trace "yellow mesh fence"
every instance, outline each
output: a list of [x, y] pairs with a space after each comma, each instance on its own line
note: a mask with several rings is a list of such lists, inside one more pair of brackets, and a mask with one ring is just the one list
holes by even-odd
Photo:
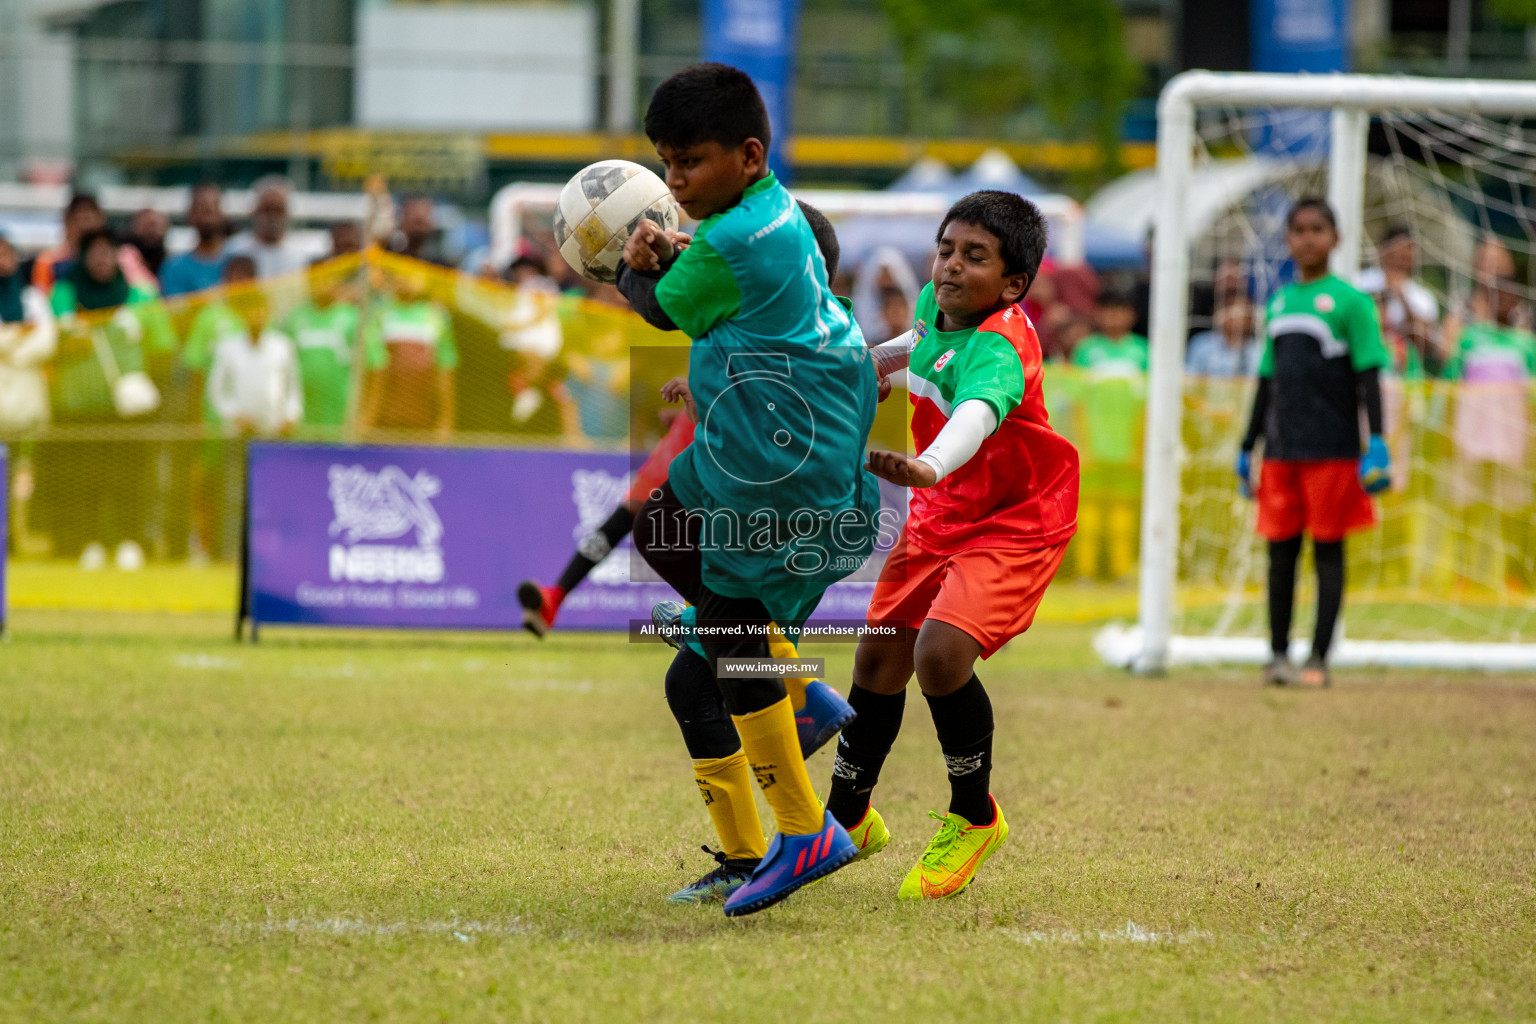
[[[46, 418], [22, 423], [0, 416], [0, 439], [10, 447], [12, 602], [20, 607], [232, 610], [243, 491], [244, 445], [253, 438], [282, 437], [304, 442], [563, 447], [647, 453], [665, 431], [661, 384], [686, 372], [686, 339], [654, 330], [621, 305], [564, 296], [541, 278], [517, 286], [371, 251], [322, 263], [290, 278], [238, 283], [172, 301], [152, 299], [61, 317], [57, 352], [42, 367], [49, 403]], [[1463, 410], [1488, 399], [1453, 383], [1393, 383], [1386, 390], [1397, 483], [1381, 500], [1382, 526], [1350, 545], [1351, 631], [1372, 635], [1530, 636], [1536, 622], [1532, 461], [1530, 393], [1521, 391], [1510, 408], [1523, 457], [1499, 464], [1467, 455]], [[1100, 378], [1052, 364], [1045, 387], [1053, 423], [1079, 447], [1084, 472], [1079, 530], [1050, 605], [1072, 619], [1132, 615], [1139, 542], [1144, 383]], [[1248, 381], [1191, 380], [1187, 389], [1182, 490], [1181, 629], [1253, 633], [1263, 628], [1263, 549], [1251, 535], [1252, 505], [1237, 496], [1231, 466], [1251, 397]], [[907, 398], [900, 390], [880, 408], [871, 446], [908, 447]]]

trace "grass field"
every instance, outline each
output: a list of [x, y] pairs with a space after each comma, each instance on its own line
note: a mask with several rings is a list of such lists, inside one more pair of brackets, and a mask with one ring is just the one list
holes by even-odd
[[[943, 807], [944, 782], [932, 726], [916, 695], [877, 798], [896, 839], [886, 852], [751, 920], [666, 904], [664, 896], [711, 865], [697, 847], [712, 837], [658, 683], [668, 652], [606, 636], [408, 637], [270, 632], [258, 647], [233, 646], [227, 616], [18, 611], [0, 662], [0, 1020], [1072, 1020], [1533, 1020], [1536, 1010], [1536, 678], [1342, 673], [1332, 693], [1260, 692], [1247, 673], [1205, 672], [1147, 682], [1096, 666], [1087, 625], [1047, 624], [983, 668], [998, 714], [996, 789], [1014, 835], [967, 894], [937, 905], [897, 905], [895, 887], [931, 832], [927, 809]], [[852, 648], [824, 646], [836, 682], [845, 687]], [[819, 785], [830, 768], [825, 752], [811, 766]]]

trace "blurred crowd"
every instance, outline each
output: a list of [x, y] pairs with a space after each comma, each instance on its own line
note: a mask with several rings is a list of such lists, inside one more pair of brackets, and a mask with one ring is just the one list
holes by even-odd
[[[628, 307], [617, 289], [585, 280], [559, 258], [547, 226], [531, 226], [505, 268], [481, 261], [460, 272], [447, 268], [434, 202], [418, 195], [387, 203], [387, 216], [328, 225], [329, 252], [318, 259], [290, 231], [290, 185], [277, 177], [257, 182], [248, 223], [231, 224], [217, 184], [192, 188], [183, 220], [196, 236], [190, 250], [167, 253], [168, 217], [148, 208], [113, 226], [91, 194], [73, 195], [64, 210], [60, 245], [24, 254], [0, 237], [0, 435], [20, 440], [13, 491], [22, 537], [88, 567], [141, 565], [146, 557], [228, 558], [236, 551], [244, 439], [289, 436], [326, 440], [447, 439], [454, 434], [521, 434], [567, 445], [622, 444], [635, 428], [625, 318], [575, 312]], [[1078, 576], [1115, 579], [1133, 575], [1136, 560], [1150, 281], [1145, 269], [1101, 278], [1089, 265], [1061, 266], [1047, 258], [1025, 301], [1047, 357], [1053, 418], [1083, 453], [1083, 503], [1075, 569]], [[1469, 468], [1461, 474], [1457, 502], [1480, 501], [1491, 487], [1520, 495], [1515, 507], [1526, 508], [1527, 385], [1536, 373], [1536, 341], [1511, 250], [1492, 238], [1478, 248], [1469, 289], [1445, 304], [1418, 278], [1415, 239], [1395, 226], [1377, 243], [1378, 261], [1358, 282], [1377, 299], [1398, 380], [1449, 377], [1479, 388], [1479, 401], [1458, 403], [1450, 433]], [[1220, 261], [1191, 288], [1186, 372], [1203, 380], [1252, 378], [1262, 357], [1260, 296], [1240, 262]], [[878, 248], [834, 279], [872, 344], [908, 330], [928, 268], [895, 249]], [[1400, 446], [1411, 411], [1400, 387], [1387, 389], [1389, 431]], [[163, 445], [112, 426], [165, 426]], [[1228, 416], [1243, 403], [1238, 389], [1228, 389]]]

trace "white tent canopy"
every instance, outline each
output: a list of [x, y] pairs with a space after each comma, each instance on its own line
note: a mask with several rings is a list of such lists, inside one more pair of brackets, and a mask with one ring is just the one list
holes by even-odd
[[[1202, 163], [1192, 171], [1189, 187], [1185, 229], [1188, 237], [1195, 238], [1204, 235], [1225, 212], [1262, 187], [1282, 181], [1297, 171], [1296, 161], [1251, 157]], [[1107, 225], [1122, 233], [1143, 239], [1152, 227], [1157, 204], [1158, 184], [1155, 168], [1126, 174], [1102, 188], [1085, 204], [1088, 223]]]

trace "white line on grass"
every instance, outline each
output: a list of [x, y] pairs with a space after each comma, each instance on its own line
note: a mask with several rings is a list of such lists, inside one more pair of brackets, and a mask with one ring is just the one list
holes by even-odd
[[196, 670], [233, 671], [241, 668], [241, 660], [210, 654], [199, 653], [195, 654], [179, 654], [175, 656], [174, 663], [177, 667]]
[[1128, 920], [1123, 928], [1114, 931], [1094, 930], [1074, 930], [1070, 929], [1053, 931], [1021, 930], [1011, 932], [1012, 937], [1027, 945], [1041, 944], [1076, 945], [1098, 942], [1111, 943], [1118, 942], [1149, 945], [1160, 944], [1171, 945], [1210, 940], [1214, 936], [1208, 931], [1193, 929], [1177, 932], [1158, 932], [1140, 926]]
[[532, 929], [517, 918], [501, 922], [442, 920], [381, 922], [352, 917], [337, 916], [322, 919], [306, 918], [273, 919], [235, 924], [232, 929], [238, 933], [267, 937], [278, 934], [309, 934], [354, 937], [391, 937], [403, 935], [450, 935], [462, 942], [469, 942], [473, 937], [488, 936], [497, 937], [528, 934]]

